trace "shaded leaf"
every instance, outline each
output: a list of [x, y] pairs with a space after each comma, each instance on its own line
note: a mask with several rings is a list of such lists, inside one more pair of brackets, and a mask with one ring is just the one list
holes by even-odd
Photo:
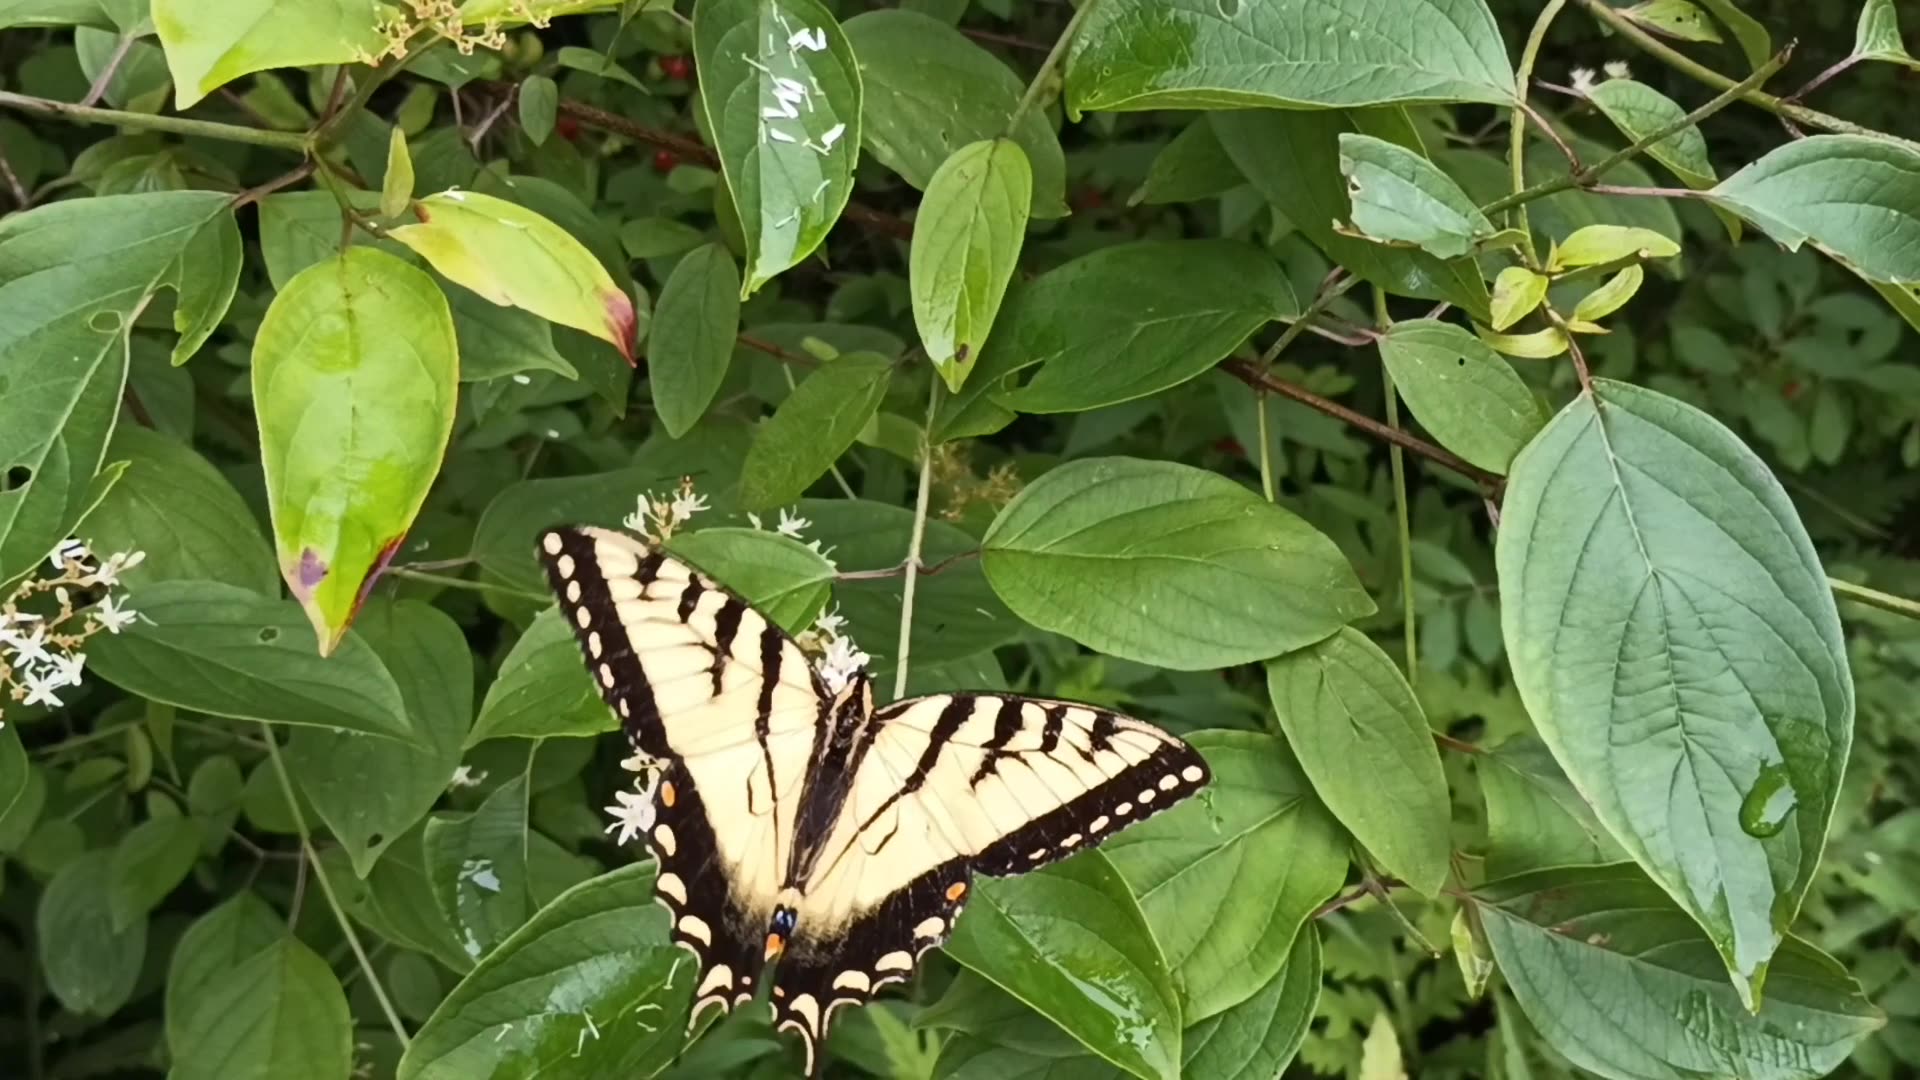
[[182, 1021], [176, 1055], [169, 1076], [178, 1080], [331, 1080], [352, 1071], [354, 1035], [345, 992], [325, 961], [299, 940], [288, 935], [208, 980]]
[[841, 356], [809, 373], [758, 430], [741, 471], [738, 498], [741, 509], [766, 509], [794, 500], [826, 472], [853, 443], [882, 404], [894, 361], [876, 354], [855, 353]]
[[186, 444], [139, 425], [127, 424], [115, 430], [107, 455], [108, 460], [129, 462], [127, 471], [88, 519], [85, 532], [91, 545], [103, 552], [145, 551], [146, 559], [128, 576], [140, 585], [179, 580], [219, 581], [264, 596], [277, 596], [279, 588], [273, 555], [250, 508], [225, 476]]
[[111, 912], [114, 855], [105, 848], [74, 855], [53, 877], [39, 897], [35, 915], [35, 944], [46, 985], [61, 1005], [71, 1012], [107, 1016], [117, 1012], [132, 996], [146, 955], [147, 921], [143, 915], [117, 930]]
[[704, 414], [725, 378], [740, 327], [740, 276], [731, 254], [720, 244], [707, 244], [690, 252], [676, 263], [659, 296], [649, 334], [648, 373], [654, 404], [663, 426], [675, 439], [685, 434]]
[[1443, 445], [1471, 463], [1497, 473], [1504, 473], [1515, 455], [1545, 424], [1546, 418], [1532, 391], [1490, 346], [1462, 328], [1439, 320], [1421, 319], [1395, 323], [1379, 341], [1380, 353], [1396, 387], [1422, 425]]

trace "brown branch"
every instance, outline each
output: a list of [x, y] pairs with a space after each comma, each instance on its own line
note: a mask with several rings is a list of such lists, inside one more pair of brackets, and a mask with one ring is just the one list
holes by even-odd
[[1051, 45], [1027, 40], [1015, 36], [988, 31], [961, 27], [962, 34], [972, 39], [1045, 54], [1050, 51]]
[[[903, 562], [897, 566], [874, 570], [844, 572], [836, 575], [837, 581], [876, 580], [901, 576], [905, 574], [907, 564]], [[917, 574], [922, 577], [934, 576], [966, 560], [980, 557], [980, 550], [966, 550], [929, 565], [923, 564]]]
[[16, 201], [20, 210], [24, 211], [32, 207], [32, 197], [13, 170], [3, 151], [0, 149], [0, 181], [3, 181]]
[[259, 185], [237, 193], [230, 205], [230, 209], [235, 210], [259, 200], [312, 174], [316, 167], [314, 159], [309, 159], [293, 169]]
[[1390, 427], [1345, 406], [1262, 371], [1256, 363], [1231, 357], [1221, 364], [1220, 368], [1251, 387], [1289, 398], [1342, 421], [1376, 438], [1395, 445], [1467, 477], [1488, 491], [1498, 491], [1505, 481], [1499, 475], [1473, 465], [1446, 450], [1401, 430]]
[[814, 366], [818, 363], [813, 357], [794, 353], [778, 345], [742, 332], [736, 339], [739, 344], [773, 357], [785, 363], [801, 366]]

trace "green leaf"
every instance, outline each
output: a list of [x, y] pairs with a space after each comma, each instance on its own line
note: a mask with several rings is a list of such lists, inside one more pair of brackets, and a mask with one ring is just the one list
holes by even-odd
[[1701, 4], [1732, 32], [1750, 69], [1757, 70], [1772, 57], [1773, 48], [1770, 35], [1763, 24], [1743, 11], [1735, 0], [1700, 0]]
[[[1018, 638], [1025, 629], [989, 587], [977, 559], [960, 559], [933, 576], [922, 576], [917, 583], [911, 642], [912, 672], [974, 657]], [[797, 509], [811, 522], [804, 534], [822, 544], [843, 573], [880, 570], [898, 566], [912, 531], [914, 514], [909, 508], [870, 501], [838, 499], [804, 499]], [[893, 672], [903, 590], [901, 576], [838, 582], [833, 595], [852, 638], [875, 657], [870, 669], [882, 681]], [[926, 521], [921, 559], [931, 565], [979, 551], [980, 543], [973, 535], [934, 517]]]
[[703, 108], [744, 235], [747, 255], [743, 298], [817, 249], [849, 200], [862, 133], [862, 86], [854, 51], [833, 15], [816, 0], [697, 0], [693, 15], [693, 44]]
[[911, 244], [909, 277], [914, 318], [925, 351], [952, 392], [959, 392], [991, 330], [1023, 245], [1033, 184], [1032, 171], [1018, 143], [1002, 138], [971, 143], [956, 151], [935, 173], [916, 217]]
[[1051, 469], [1006, 506], [982, 540], [984, 570], [996, 593], [1027, 622], [1114, 656], [1178, 670], [1202, 670], [1261, 660], [1311, 643], [1376, 609], [1333, 542], [1292, 514], [1219, 474], [1171, 462], [1113, 457], [1082, 459]]
[[90, 544], [102, 552], [145, 551], [147, 558], [128, 576], [141, 585], [176, 580], [220, 581], [265, 596], [278, 595], [278, 579], [273, 558], [251, 510], [226, 477], [187, 445], [145, 427], [129, 424], [116, 429], [106, 459], [129, 462], [121, 481], [111, 489], [88, 520], [86, 531]]
[[672, 1061], [684, 1042], [692, 966], [689, 957], [668, 939], [668, 913], [653, 900], [654, 864], [633, 863], [575, 886], [550, 903], [485, 958], [452, 991], [416, 1035], [397, 1069], [400, 1080], [464, 1080], [471, 1077], [524, 1078], [547, 1075], [652, 1076]]
[[[15, 811], [25, 809], [30, 796], [33, 772], [20, 741], [17, 728], [0, 727], [0, 835], [8, 835]], [[9, 846], [0, 840], [0, 851], [10, 850]], [[32, 807], [36, 815], [39, 807]]]
[[1169, 970], [1145, 918], [1121, 876], [1099, 852], [1089, 851], [1026, 875], [981, 881], [946, 950], [958, 963], [982, 975], [1040, 1012], [1104, 1059], [1145, 1080], [1178, 1080], [1181, 1042], [1180, 1009]]
[[556, 51], [555, 58], [560, 66], [624, 83], [644, 93], [650, 92], [645, 85], [609, 56], [590, 49], [574, 46], [565, 46]]
[[820, 365], [803, 379], [756, 432], [741, 473], [738, 501], [743, 510], [767, 509], [794, 500], [826, 472], [853, 443], [877, 411], [885, 395], [893, 364], [886, 356], [855, 352]]
[[1250, 997], [1222, 1013], [1190, 1025], [1185, 1031], [1183, 1075], [1218, 1080], [1272, 1080], [1283, 1075], [1307, 1036], [1321, 992], [1322, 964], [1319, 931], [1311, 921], [1302, 926], [1280, 972]]
[[[550, 841], [531, 830], [528, 821], [531, 763], [527, 771], [495, 789], [477, 811], [467, 814], [438, 814], [427, 821], [423, 836], [425, 868], [435, 900], [466, 956], [478, 961], [521, 926], [545, 899], [586, 877], [578, 862]], [[528, 752], [538, 754], [537, 743]]]
[[1544, 425], [1547, 419], [1532, 391], [1491, 347], [1459, 326], [1432, 319], [1418, 319], [1395, 323], [1379, 341], [1380, 352], [1396, 388], [1419, 420], [1441, 444], [1476, 466], [1504, 474], [1513, 458]]
[[1755, 1016], [1728, 984], [1712, 947], [1692, 922], [1631, 864], [1542, 871], [1484, 885], [1476, 894], [1484, 927], [1503, 976], [1532, 1024], [1553, 1048], [1581, 1068], [1615, 1080], [1691, 1080], [1704, 1076], [1737, 1076], [1751, 1080], [1810, 1080], [1836, 1069], [1858, 1042], [1885, 1022], [1838, 963], [1796, 938], [1786, 938], [1775, 961], [1766, 1003]]
[[1067, 53], [1066, 106], [1069, 112], [1171, 108], [1332, 107], [1397, 102], [1473, 102], [1510, 105], [1514, 79], [1498, 26], [1484, 3], [1469, 0], [1429, 3], [1406, 0], [1374, 0], [1351, 4], [1271, 4], [1214, 0], [1109, 0], [1093, 10]]
[[1494, 878], [1547, 867], [1615, 862], [1627, 856], [1603, 827], [1542, 742], [1530, 735], [1509, 739], [1476, 760], [1487, 816], [1486, 870]]
[[412, 736], [400, 691], [376, 654], [356, 634], [348, 633], [330, 658], [319, 657], [312, 628], [293, 605], [219, 583], [178, 581], [135, 587], [128, 604], [142, 616], [118, 635], [97, 635], [89, 641], [89, 665], [108, 681], [133, 694], [186, 709], [233, 718], [340, 728], [399, 738]]
[[[409, 530], [437, 473], [452, 429], [457, 385], [457, 351], [448, 303], [431, 277], [398, 258], [370, 248], [349, 248], [336, 258], [303, 270], [276, 296], [260, 325], [253, 351], [252, 389], [261, 432], [261, 454], [281, 573], [313, 624], [322, 656], [335, 650], [375, 578]], [[405, 335], [376, 332], [378, 327], [406, 327]]]
[[740, 327], [740, 276], [731, 254], [721, 244], [708, 244], [690, 252], [676, 263], [659, 297], [649, 334], [648, 373], [655, 407], [668, 434], [678, 439], [703, 416], [725, 378]]
[[1601, 265], [1629, 258], [1663, 258], [1678, 255], [1681, 249], [1677, 242], [1651, 229], [1601, 224], [1581, 227], [1558, 244], [1549, 260], [1548, 271], [1553, 272], [1572, 268]]
[[464, 287], [454, 286], [445, 290], [459, 348], [459, 379], [463, 382], [478, 382], [533, 371], [551, 371], [569, 380], [581, 379], [580, 371], [555, 347], [553, 326], [542, 318], [519, 308], [500, 306]]
[[709, 528], [672, 536], [667, 549], [696, 566], [749, 601], [757, 611], [792, 634], [808, 628], [827, 603], [837, 571], [834, 564], [810, 547], [779, 533], [746, 528]]
[[553, 131], [557, 117], [558, 89], [552, 78], [537, 74], [527, 76], [521, 83], [518, 90], [518, 116], [523, 131], [536, 146], [542, 145]]
[[1418, 141], [1400, 109], [1295, 111], [1291, 110], [1251, 109], [1211, 113], [1209, 117], [1217, 137], [1233, 162], [1273, 208], [1334, 262], [1398, 295], [1448, 301], [1484, 322], [1489, 317], [1487, 288], [1477, 266], [1469, 258], [1445, 262], [1423, 251], [1392, 248], [1336, 231], [1333, 223], [1350, 215], [1351, 204], [1339, 170], [1339, 137], [1344, 133], [1360, 130], [1417, 149]]
[[1912, 68], [1920, 68], [1920, 61], [1916, 61], [1905, 48], [1898, 23], [1897, 10], [1892, 0], [1865, 0], [1856, 28], [1856, 37], [1852, 55], [1862, 58], [1900, 64]]
[[217, 192], [179, 191], [66, 200], [0, 219], [0, 310], [10, 314], [0, 322], [0, 584], [21, 576], [68, 536], [102, 495], [97, 479], [119, 409], [128, 366], [127, 327], [158, 289], [172, 283], [181, 293], [175, 321], [208, 331], [226, 307], [220, 293], [205, 283], [225, 280], [227, 268], [214, 275], [198, 264], [190, 274], [182, 268], [187, 255], [204, 255], [199, 239], [221, 216], [231, 220], [225, 195]]
[[404, 129], [396, 126], [391, 129], [386, 167], [382, 182], [379, 209], [384, 217], [397, 217], [407, 209], [413, 195], [415, 176]]
[[176, 86], [176, 109], [186, 110], [219, 87], [246, 74], [273, 68], [346, 63], [382, 54], [388, 43], [375, 24], [392, 15], [391, 9], [376, 0], [236, 0], [213, 7], [195, 0], [152, 0], [152, 16]]
[[1920, 171], [1920, 150], [1884, 139], [1858, 136], [1822, 135], [1787, 142], [1718, 184], [1708, 195], [1713, 202], [1744, 217], [1792, 251], [1809, 241], [1871, 280], [1893, 283], [1920, 282], [1920, 186], [1913, 179]]
[[510, 649], [487, 693], [466, 742], [469, 747], [488, 739], [513, 736], [537, 738], [596, 735], [619, 726], [582, 663], [572, 628], [552, 606], [537, 616]]
[[151, 817], [122, 836], [112, 851], [109, 909], [113, 933], [125, 933], [137, 920], [141, 920], [186, 878], [200, 852], [203, 833], [198, 822], [188, 816]]
[[46, 986], [65, 1009], [71, 1012], [106, 1017], [118, 1011], [132, 996], [146, 955], [147, 921], [143, 916], [117, 931], [111, 912], [114, 854], [106, 849], [98, 849], [73, 856], [52, 878], [40, 896], [35, 915], [35, 945]]
[[436, 899], [428, 873], [424, 845], [425, 822], [423, 820], [390, 845], [369, 876], [357, 903], [351, 895], [345, 902], [352, 916], [392, 943], [430, 955], [453, 972], [464, 972], [474, 967], [473, 958], [467, 954]]
[[[641, 217], [627, 222], [619, 232], [623, 249], [635, 259], [650, 259], [663, 258], [690, 251], [700, 245], [705, 235], [701, 229], [671, 218], [661, 217]], [[655, 338], [659, 332], [657, 326], [651, 332]], [[655, 324], [659, 320], [656, 302]]]
[[1381, 866], [1427, 896], [1438, 896], [1449, 872], [1451, 803], [1431, 730], [1415, 696], [1395, 663], [1363, 633], [1345, 626], [1318, 643], [1273, 659], [1267, 666], [1268, 690], [1281, 728], [1320, 798]]
[[1643, 0], [1642, 3], [1620, 10], [1620, 14], [1646, 29], [1682, 41], [1717, 43], [1722, 40], [1717, 30], [1703, 11], [1689, 0]]
[[[1628, 140], [1638, 140], [1683, 119], [1687, 112], [1666, 95], [1640, 82], [1622, 78], [1602, 81], [1588, 90], [1586, 95]], [[1697, 126], [1690, 125], [1649, 146], [1647, 153], [1670, 170], [1690, 188], [1705, 189], [1714, 186], [1717, 175], [1709, 159], [1706, 141]]]
[[349, 855], [356, 874], [364, 879], [387, 846], [427, 814], [447, 786], [459, 762], [473, 707], [473, 654], [459, 625], [438, 609], [421, 601], [404, 600], [378, 604], [357, 620], [357, 632], [397, 683], [414, 736], [403, 745], [342, 730], [296, 729], [285, 751], [290, 771], [318, 814]]
[[327, 1080], [350, 1074], [353, 1063], [354, 1031], [345, 993], [327, 962], [296, 938], [284, 937], [207, 981], [183, 1021], [169, 1078], [179, 1080]]
[[439, 273], [499, 305], [521, 308], [552, 322], [578, 329], [611, 344], [632, 364], [638, 319], [632, 300], [588, 247], [541, 213], [505, 199], [473, 191], [446, 191], [418, 200], [411, 209], [420, 222], [391, 229], [387, 235], [423, 256]]
[[1024, 289], [1012, 307], [991, 352], [1006, 348], [1012, 353], [988, 368], [1002, 374], [1040, 362], [1045, 365], [1025, 387], [995, 397], [1003, 407], [1029, 413], [1084, 411], [1148, 396], [1203, 375], [1268, 321], [1297, 316], [1301, 310], [1288, 279], [1270, 254], [1231, 239], [1132, 242], [1102, 249], [1054, 269]]
[[1853, 690], [1838, 615], [1819, 560], [1784, 491], [1758, 457], [1711, 416], [1656, 392], [1598, 379], [1593, 390], [1568, 405], [1515, 461], [1505, 498], [1497, 554], [1505, 642], [1517, 686], [1544, 740], [1616, 840], [1703, 926], [1726, 961], [1743, 998], [1757, 1002], [1769, 962], [1814, 875], [1852, 738]]
[[1497, 230], [1465, 192], [1423, 156], [1387, 140], [1350, 132], [1339, 135], [1339, 171], [1346, 177], [1354, 227], [1377, 239], [1410, 243], [1442, 259], [1464, 256]]
[[[1347, 869], [1346, 838], [1318, 801], [1283, 742], [1266, 733], [1207, 731], [1189, 737], [1214, 771], [1205, 794], [1116, 834], [1101, 848], [1132, 889], [1183, 994], [1183, 1015], [1188, 1023], [1216, 1016], [1260, 994], [1279, 974], [1303, 926], [1316, 908], [1339, 888]], [[1267, 856], [1285, 850], [1284, 860]]]
[[[1024, 91], [1024, 80], [1001, 60], [951, 26], [915, 11], [891, 9], [864, 12], [846, 21], [843, 28], [858, 60], [865, 93], [861, 129], [863, 148], [918, 190], [927, 191], [938, 168], [965, 145], [1006, 135], [1008, 123]], [[1009, 135], [1022, 149], [1031, 167], [1031, 216], [1044, 219], [1065, 217], [1065, 159], [1057, 137], [1043, 110], [1029, 109]]]
[[217, 993], [225, 973], [287, 936], [286, 919], [250, 890], [242, 889], [195, 920], [184, 932], [172, 952], [165, 987], [164, 1019], [169, 1049], [175, 1060], [188, 1051], [186, 1019], [199, 1010], [210, 992]]
[[1155, 157], [1140, 189], [1129, 199], [1130, 203], [1158, 204], [1197, 201], [1222, 195], [1246, 182], [1203, 113], [1188, 124]]
[[1631, 300], [1644, 282], [1644, 270], [1638, 263], [1623, 268], [1610, 277], [1606, 282], [1582, 298], [1576, 305], [1572, 318], [1576, 322], [1592, 322], [1611, 314]]
[[1537, 308], [1546, 297], [1550, 281], [1547, 277], [1523, 266], [1510, 266], [1500, 271], [1496, 279], [1491, 300], [1491, 328], [1496, 331], [1504, 331]]
[[[268, 278], [276, 290], [283, 290], [292, 278], [307, 267], [333, 259], [340, 251], [343, 215], [335, 198], [326, 191], [276, 192], [259, 201], [260, 251], [266, 267]], [[406, 248], [390, 240], [375, 239], [357, 228], [350, 234], [349, 243], [356, 246], [374, 246], [398, 255]], [[373, 213], [380, 209], [375, 195], [349, 188], [349, 200], [360, 212]]]
[[940, 999], [920, 1012], [914, 1023], [922, 1029], [949, 1029], [951, 1033], [942, 1039], [934, 1077], [938, 1080], [1119, 1080], [1129, 1074], [1092, 1053], [1063, 1029], [982, 977], [962, 968]]

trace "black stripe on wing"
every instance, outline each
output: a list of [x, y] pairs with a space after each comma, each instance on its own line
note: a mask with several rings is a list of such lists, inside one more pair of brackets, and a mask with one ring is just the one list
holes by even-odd
[[665, 767], [654, 796], [655, 825], [643, 835], [659, 867], [655, 888], [656, 898], [671, 914], [673, 942], [691, 951], [698, 963], [689, 1030], [708, 1006], [719, 1005], [725, 1013], [751, 997], [765, 960], [760, 934], [730, 892], [727, 875], [715, 854], [715, 838], [700, 794], [688, 769], [676, 762]]
[[1170, 741], [1139, 762], [1056, 808], [1029, 821], [976, 854], [970, 862], [975, 872], [992, 876], [1006, 876], [1029, 872], [1096, 845], [1113, 833], [1164, 810], [1199, 791], [1210, 781], [1210, 771], [1201, 755], [1183, 742]]
[[[539, 555], [553, 591], [559, 599], [561, 616], [569, 622], [589, 671], [606, 703], [620, 719], [633, 747], [657, 759], [669, 759], [674, 756], [649, 682], [618, 613], [607, 582], [600, 569], [594, 537], [569, 526], [547, 530], [542, 536]], [[640, 562], [634, 579], [644, 588], [654, 582], [667, 557], [655, 550]]]

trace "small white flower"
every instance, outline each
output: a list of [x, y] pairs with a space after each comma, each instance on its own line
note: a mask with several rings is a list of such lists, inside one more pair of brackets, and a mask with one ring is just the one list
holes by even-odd
[[650, 774], [658, 765], [658, 760], [642, 751], [636, 751], [633, 755], [621, 761], [620, 766], [623, 770], [641, 774]]
[[822, 548], [822, 542], [817, 539], [808, 544], [809, 549], [818, 555], [825, 561], [837, 572], [839, 568], [832, 556], [833, 551], [837, 550], [837, 547], [830, 547]]
[[839, 637], [845, 624], [845, 618], [839, 612], [837, 604], [832, 612], [824, 612], [817, 616], [813, 625], [818, 631], [830, 637]]
[[118, 574], [138, 566], [147, 557], [143, 551], [135, 551], [130, 553], [124, 552], [112, 554], [91, 576], [91, 583], [111, 587], [119, 584]]
[[810, 520], [795, 514], [791, 514], [786, 508], [782, 508], [776, 530], [779, 534], [796, 540], [800, 539], [801, 531], [811, 526]]
[[764, 526], [762, 520], [758, 515], [747, 511], [746, 516], [751, 526], [755, 530], [763, 530]]
[[1582, 67], [1576, 67], [1571, 71], [1572, 88], [1578, 93], [1583, 95], [1589, 92], [1595, 84], [1596, 75], [1593, 70]]
[[64, 571], [69, 560], [85, 565], [86, 560], [90, 557], [90, 552], [84, 543], [74, 538], [69, 538], [61, 543], [48, 555], [48, 562], [51, 569], [58, 571]]
[[655, 814], [652, 801], [647, 795], [624, 791], [616, 791], [615, 796], [618, 805], [605, 807], [605, 811], [614, 818], [614, 822], [604, 831], [611, 833], [617, 831], [616, 844], [625, 845], [637, 834], [644, 832], [652, 826]]
[[64, 703], [53, 693], [63, 684], [51, 675], [28, 673], [25, 680], [27, 693], [23, 701], [24, 705], [44, 704], [57, 708]]
[[870, 656], [856, 647], [848, 637], [836, 637], [828, 644], [820, 665], [819, 673], [830, 692], [837, 694], [848, 684], [854, 674], [863, 669], [871, 660]]
[[1631, 77], [1630, 67], [1625, 60], [1614, 60], [1604, 63], [1604, 70], [1610, 79], [1627, 79]]
[[41, 616], [24, 612], [10, 612], [0, 609], [0, 642], [10, 642], [11, 638], [10, 632], [12, 627], [25, 625], [26, 623], [41, 621]]
[[59, 685], [77, 686], [81, 684], [84, 665], [86, 658], [85, 653], [76, 653], [69, 654], [53, 654], [50, 658], [50, 665], [48, 669], [48, 678], [57, 679]]
[[93, 618], [104, 628], [116, 635], [124, 628], [134, 622], [138, 613], [131, 609], [116, 607], [119, 602], [118, 598], [108, 596], [94, 609]]
[[52, 663], [52, 658], [45, 648], [46, 640], [46, 628], [44, 624], [35, 626], [30, 634], [22, 634], [10, 632], [0, 635], [0, 639], [12, 648], [14, 655], [13, 665], [16, 669], [23, 670], [31, 663], [48, 664]]
[[461, 764], [455, 771], [449, 781], [449, 790], [476, 786], [483, 782], [488, 774], [485, 770], [475, 772], [469, 765]]
[[694, 514], [708, 508], [706, 497], [686, 490], [672, 502], [669, 509], [671, 523], [675, 525], [681, 524], [691, 519]]

